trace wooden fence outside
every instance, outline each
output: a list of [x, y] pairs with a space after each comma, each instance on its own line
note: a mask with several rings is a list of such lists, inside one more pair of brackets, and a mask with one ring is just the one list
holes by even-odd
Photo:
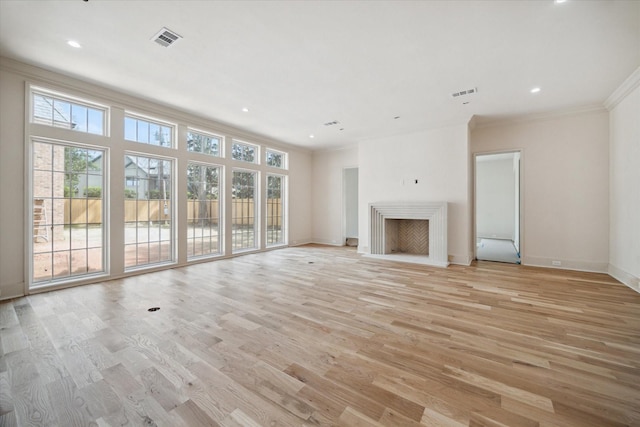
[[[156, 199], [150, 200], [140, 200], [126, 199], [125, 204], [125, 222], [154, 222], [170, 218], [171, 208], [171, 202], [167, 200]], [[65, 218], [70, 218], [70, 224], [102, 223], [102, 199], [94, 199], [76, 198], [78, 199], [65, 199], [64, 208]], [[203, 218], [213, 222], [218, 222], [219, 200], [202, 201], [194, 200], [188, 200], [187, 211], [187, 221], [191, 224]], [[250, 199], [233, 199], [232, 204], [232, 224], [252, 225], [254, 217], [254, 201]], [[269, 227], [282, 227], [282, 205], [280, 199], [267, 199], [267, 218]]]

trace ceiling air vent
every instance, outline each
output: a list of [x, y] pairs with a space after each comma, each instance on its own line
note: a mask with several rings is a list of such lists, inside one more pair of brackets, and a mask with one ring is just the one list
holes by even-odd
[[162, 28], [152, 39], [154, 41], [164, 47], [168, 47], [182, 37], [170, 30], [166, 28]]
[[477, 88], [473, 88], [465, 90], [464, 90], [457, 92], [452, 93], [451, 96], [454, 98], [456, 98], [460, 96], [469, 95], [476, 93], [477, 93]]

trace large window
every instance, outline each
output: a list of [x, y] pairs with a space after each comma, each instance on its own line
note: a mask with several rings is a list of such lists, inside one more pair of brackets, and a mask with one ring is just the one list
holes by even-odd
[[129, 154], [124, 157], [125, 169], [124, 207], [125, 211], [125, 267], [130, 268], [158, 263], [173, 261], [173, 236], [172, 179], [173, 161], [165, 159]]
[[165, 147], [173, 147], [173, 127], [163, 123], [135, 117], [128, 115], [125, 118], [125, 139], [131, 141]]
[[232, 195], [232, 246], [233, 250], [243, 250], [256, 248], [258, 243], [257, 236], [257, 220], [256, 197], [257, 191], [256, 187], [257, 177], [257, 172], [233, 170]]
[[284, 177], [279, 175], [267, 175], [267, 207], [266, 219], [267, 223], [266, 238], [266, 242], [267, 246], [286, 244], [285, 235], [284, 236], [285, 227], [284, 218], [285, 220], [284, 209]]
[[231, 157], [235, 160], [252, 163], [258, 163], [258, 147], [252, 144], [242, 142], [234, 140], [232, 144], [232, 153]]
[[189, 163], [187, 170], [187, 257], [191, 258], [219, 254], [221, 246], [220, 217], [221, 208], [220, 191], [220, 167], [194, 163]]
[[32, 283], [37, 286], [51, 281], [97, 273], [105, 271], [104, 255], [105, 241], [103, 192], [104, 186], [104, 165], [105, 151], [77, 145], [52, 143], [37, 141], [32, 144], [33, 167], [32, 186], [32, 231], [33, 246]]
[[74, 130], [75, 131], [100, 135], [105, 135], [105, 109], [94, 105], [80, 103], [46, 93], [32, 92], [32, 122], [34, 123]]
[[[287, 244], [287, 214], [288, 154], [257, 143], [244, 142], [215, 129], [199, 130], [185, 122], [184, 117], [163, 116], [155, 117], [142, 111], [139, 104], [112, 106], [99, 100], [87, 99], [64, 93], [59, 89], [30, 86], [25, 89], [25, 98], [29, 103], [29, 119], [24, 124], [30, 143], [26, 164], [29, 173], [28, 198], [29, 237], [28, 241], [29, 287], [63, 286], [70, 282], [84, 282], [136, 273], [149, 268], [165, 268], [183, 260], [198, 262], [202, 259]], [[115, 122], [110, 114], [114, 111], [118, 113]], [[109, 246], [110, 237], [118, 244]], [[110, 174], [117, 170], [118, 178]]]
[[201, 153], [217, 157], [221, 157], [221, 149], [223, 141], [223, 137], [194, 131], [189, 131], [187, 134], [187, 147], [188, 151]]

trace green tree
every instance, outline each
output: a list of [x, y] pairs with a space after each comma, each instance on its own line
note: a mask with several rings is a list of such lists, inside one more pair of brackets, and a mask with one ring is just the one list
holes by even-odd
[[98, 170], [99, 168], [94, 162], [96, 155], [94, 151], [75, 147], [65, 147], [64, 153], [65, 159], [65, 186], [69, 188], [69, 193], [70, 197], [78, 197], [78, 186], [81, 174], [86, 174], [90, 170]]
[[189, 164], [187, 171], [187, 189], [189, 198], [198, 201], [198, 218], [207, 221], [211, 219], [208, 207], [210, 200], [219, 200], [219, 168], [203, 165]]

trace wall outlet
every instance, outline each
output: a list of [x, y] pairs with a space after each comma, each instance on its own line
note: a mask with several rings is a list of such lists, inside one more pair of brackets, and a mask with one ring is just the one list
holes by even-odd
[[555, 266], [561, 266], [561, 261], [554, 260], [553, 262], [552, 260], [552, 265]]

